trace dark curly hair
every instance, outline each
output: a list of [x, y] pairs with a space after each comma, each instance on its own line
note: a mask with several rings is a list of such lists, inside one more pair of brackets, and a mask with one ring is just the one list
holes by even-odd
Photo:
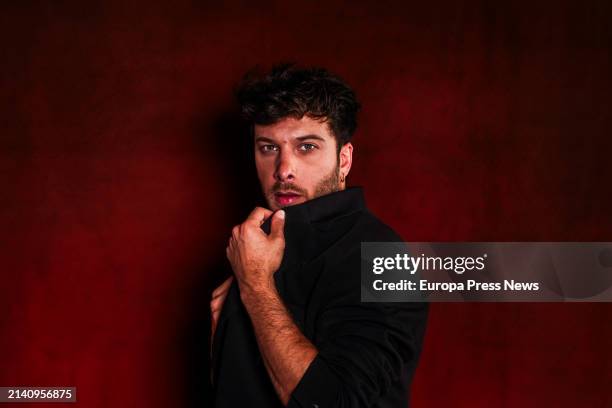
[[252, 124], [269, 125], [287, 117], [293, 117], [299, 120], [305, 115], [311, 118], [327, 122], [331, 131], [336, 138], [338, 150], [351, 139], [357, 127], [357, 113], [360, 109], [360, 105], [353, 90], [339, 77], [322, 68], [297, 68], [295, 64], [283, 64], [274, 66], [268, 74], [259, 75], [253, 70], [246, 74], [236, 90], [236, 97], [240, 106], [242, 117]]

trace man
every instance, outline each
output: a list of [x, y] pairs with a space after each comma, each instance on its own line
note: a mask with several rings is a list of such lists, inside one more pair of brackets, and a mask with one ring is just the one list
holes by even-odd
[[283, 64], [261, 78], [250, 76], [241, 85], [237, 93], [243, 115], [252, 124], [256, 170], [268, 208], [255, 208], [243, 223], [233, 228], [226, 252], [234, 274], [212, 293], [212, 378], [215, 407], [408, 407], [409, 387], [420, 351], [427, 313], [426, 305], [417, 303], [391, 304], [360, 302], [360, 242], [403, 241], [400, 237], [366, 209], [361, 188], [346, 188], [346, 179], [351, 168], [353, 147], [350, 140], [356, 128], [359, 105], [352, 90], [339, 78], [322, 69], [303, 69]]

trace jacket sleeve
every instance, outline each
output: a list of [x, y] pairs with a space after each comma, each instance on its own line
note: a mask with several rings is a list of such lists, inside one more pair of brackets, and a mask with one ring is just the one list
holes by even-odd
[[[318, 354], [308, 368], [290, 397], [287, 408], [339, 408], [370, 407], [397, 381], [407, 382], [406, 371], [414, 370], [419, 355], [427, 314], [427, 305], [423, 303], [360, 303], [359, 271], [353, 271], [352, 275], [336, 274], [353, 281], [342, 289], [332, 289], [333, 301], [326, 307], [317, 319], [316, 328], [317, 334], [314, 342], [318, 350]], [[357, 285], [353, 284], [355, 275], [357, 278]], [[344, 286], [336, 284], [335, 288]]]

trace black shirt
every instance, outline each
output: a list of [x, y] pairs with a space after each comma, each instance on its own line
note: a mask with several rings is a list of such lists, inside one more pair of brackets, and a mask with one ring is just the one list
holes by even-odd
[[[364, 407], [408, 407], [409, 388], [421, 348], [427, 316], [427, 305], [422, 303], [361, 303], [360, 298], [361, 242], [400, 242], [402, 238], [367, 210], [361, 188], [355, 187], [318, 197], [301, 204], [285, 208], [285, 250], [281, 266], [274, 276], [278, 292], [300, 330], [318, 349], [318, 353], [293, 392], [287, 406], [291, 408]], [[220, 316], [213, 342], [212, 362], [214, 407], [282, 407], [260, 355], [250, 318], [240, 299], [237, 283], [233, 281]], [[269, 233], [269, 219], [261, 228]]]

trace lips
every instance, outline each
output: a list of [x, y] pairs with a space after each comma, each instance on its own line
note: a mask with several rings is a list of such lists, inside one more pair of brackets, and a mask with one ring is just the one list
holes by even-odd
[[276, 201], [279, 206], [286, 206], [294, 204], [302, 197], [300, 194], [293, 192], [278, 192], [274, 194], [275, 198]]

